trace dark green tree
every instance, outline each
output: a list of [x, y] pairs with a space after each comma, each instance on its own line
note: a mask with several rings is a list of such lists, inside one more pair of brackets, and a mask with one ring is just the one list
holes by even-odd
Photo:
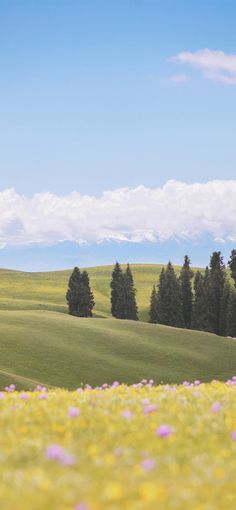
[[227, 321], [228, 311], [230, 298], [231, 290], [230, 285], [228, 281], [225, 281], [222, 297], [221, 302], [220, 312], [219, 333], [222, 337], [227, 335], [227, 326], [228, 328]]
[[227, 336], [230, 336], [236, 338], [236, 291], [233, 289], [231, 289], [230, 292], [227, 315]]
[[117, 261], [113, 269], [112, 276], [110, 285], [111, 289], [111, 312], [112, 316], [118, 318], [122, 318], [123, 300], [123, 284], [124, 282], [123, 277], [123, 273], [120, 265]]
[[159, 323], [158, 310], [158, 304], [157, 289], [155, 285], [153, 285], [150, 302], [149, 317], [149, 322], [152, 323]]
[[176, 327], [184, 327], [181, 293], [179, 282], [174, 270], [174, 267], [170, 261], [167, 265], [166, 270], [162, 270], [158, 287], [158, 292], [157, 297], [158, 305], [157, 310], [160, 323]]
[[94, 296], [92, 291], [90, 285], [89, 277], [87, 271], [83, 271], [81, 275], [81, 286], [80, 290], [79, 309], [79, 316], [82, 317], [92, 317], [92, 311], [95, 305]]
[[194, 285], [194, 299], [192, 313], [192, 317], [191, 328], [196, 330], [207, 331], [211, 332], [212, 331], [210, 323], [209, 310], [209, 271], [208, 266], [205, 271], [204, 275], [199, 271], [195, 272]]
[[183, 312], [184, 326], [189, 329], [191, 324], [192, 314], [193, 294], [191, 281], [193, 277], [193, 273], [190, 267], [190, 258], [186, 255], [184, 259], [184, 263], [181, 269], [179, 281], [180, 281], [180, 285], [181, 295], [182, 300]]
[[157, 311], [158, 323], [163, 324], [168, 324], [168, 295], [166, 287], [166, 271], [164, 267], [162, 267], [157, 288]]
[[213, 252], [210, 262], [209, 285], [209, 300], [210, 322], [212, 330], [215, 334], [220, 334], [220, 325], [221, 303], [226, 276], [225, 271], [225, 267], [223, 262], [223, 258], [220, 251], [218, 252]]
[[123, 275], [123, 289], [121, 297], [122, 306], [123, 310], [123, 316], [125, 319], [134, 320], [138, 320], [138, 309], [136, 301], [136, 291], [130, 266], [128, 263], [127, 266], [125, 273]]
[[78, 315], [79, 296], [80, 292], [81, 278], [81, 273], [78, 267], [75, 267], [70, 277], [68, 285], [68, 289], [66, 294], [66, 298], [69, 310], [69, 314], [74, 315]]
[[78, 267], [75, 267], [73, 271], [69, 280], [68, 288], [66, 298], [68, 305], [69, 310], [69, 314], [74, 315], [80, 317], [92, 317], [92, 310], [94, 306], [94, 301], [93, 294], [90, 288], [88, 273], [85, 271], [81, 272]]
[[233, 249], [231, 253], [230, 259], [228, 263], [228, 265], [230, 269], [232, 278], [233, 278], [235, 285], [236, 288], [236, 249]]

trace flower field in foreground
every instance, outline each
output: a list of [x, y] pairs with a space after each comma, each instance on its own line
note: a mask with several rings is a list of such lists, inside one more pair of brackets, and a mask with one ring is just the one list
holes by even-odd
[[236, 377], [226, 383], [216, 382], [201, 385], [198, 380], [193, 384], [184, 383], [179, 386], [154, 386], [151, 381], [130, 386], [115, 384], [110, 387], [80, 389], [76, 391], [37, 389], [33, 392], [16, 392], [12, 386], [0, 394], [0, 508], [6, 510], [195, 510], [235, 510], [236, 506]]

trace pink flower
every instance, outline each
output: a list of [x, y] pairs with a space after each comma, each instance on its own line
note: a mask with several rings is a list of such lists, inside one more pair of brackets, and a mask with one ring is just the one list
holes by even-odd
[[20, 398], [22, 400], [27, 400], [29, 398], [27, 394], [28, 393], [20, 393], [19, 399]]
[[160, 437], [165, 438], [171, 435], [172, 433], [172, 429], [169, 425], [163, 424], [159, 426], [156, 431], [156, 435], [158, 435]]
[[144, 471], [149, 471], [153, 470], [156, 466], [156, 464], [155, 460], [149, 458], [142, 460], [141, 466]]
[[234, 430], [231, 435], [232, 440], [235, 441], [236, 441], [236, 430]]
[[16, 388], [17, 387], [13, 384], [8, 385], [10, 386], [5, 387], [5, 391], [8, 392], [14, 392]]
[[38, 398], [41, 400], [46, 400], [48, 398], [47, 394], [43, 393], [40, 393]]
[[211, 411], [214, 413], [216, 413], [220, 411], [222, 407], [220, 403], [217, 401], [213, 403], [211, 407]]
[[158, 407], [157, 406], [153, 404], [148, 404], [150, 405], [145, 405], [143, 408], [144, 414], [147, 415], [156, 411], [157, 411]]
[[80, 410], [78, 408], [71, 406], [73, 407], [70, 407], [68, 411], [68, 415], [71, 417], [78, 417], [80, 414]]
[[3, 393], [1, 391], [0, 393], [0, 400], [4, 399], [5, 398]]
[[130, 410], [128, 409], [126, 409], [122, 414], [124, 418], [127, 418], [125, 419], [130, 420], [132, 418], [132, 414]]
[[195, 396], [199, 396], [202, 394], [197, 390], [196, 390], [193, 392]]
[[54, 460], [63, 465], [73, 465], [75, 462], [75, 458], [64, 449], [64, 448], [57, 444], [53, 444], [48, 447], [46, 451], [46, 455], [49, 460]]
[[87, 504], [85, 503], [81, 503], [77, 505], [76, 504], [75, 510], [89, 510], [89, 508]]

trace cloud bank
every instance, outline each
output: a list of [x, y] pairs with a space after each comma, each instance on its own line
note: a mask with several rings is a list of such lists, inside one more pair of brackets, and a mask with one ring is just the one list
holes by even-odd
[[14, 189], [8, 189], [0, 192], [0, 247], [27, 245], [34, 243], [50, 245], [65, 241], [73, 241], [79, 244], [88, 243], [99, 243], [108, 241], [141, 243], [145, 241], [149, 242], [186, 239], [193, 240], [208, 235], [220, 241], [236, 241], [236, 180], [230, 181], [212, 181], [205, 184], [196, 183], [191, 184], [170, 180], [162, 187], [152, 189], [141, 186], [134, 189], [123, 188], [105, 192], [99, 197], [89, 196], [74, 192], [63, 197], [48, 193], [39, 193], [30, 198], [17, 194]]
[[169, 59], [170, 61], [183, 64], [187, 64], [202, 71], [204, 78], [210, 80], [219, 81], [229, 85], [236, 85], [236, 54], [227, 54], [222, 51], [214, 51], [207, 49], [203, 49], [195, 52], [182, 52], [173, 57]]

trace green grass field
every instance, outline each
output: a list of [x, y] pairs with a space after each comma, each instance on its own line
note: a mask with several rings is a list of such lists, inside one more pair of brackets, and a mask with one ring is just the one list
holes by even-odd
[[184, 379], [202, 378], [205, 382], [215, 378], [226, 379], [234, 374], [236, 363], [236, 342], [209, 334], [175, 329], [143, 322], [147, 320], [150, 295], [153, 283], [157, 281], [162, 266], [154, 265], [132, 265], [137, 294], [141, 322], [136, 323], [127, 321], [120, 321], [110, 318], [110, 290], [109, 286], [112, 266], [107, 266], [88, 269], [96, 300], [95, 319], [79, 319], [68, 315], [65, 300], [65, 295], [71, 270], [42, 273], [27, 273], [0, 269], [0, 388], [14, 381], [19, 388], [32, 388], [38, 383], [55, 386], [76, 387], [82, 382], [97, 385], [117, 379], [127, 383], [137, 382], [144, 377], [153, 378], [157, 382], [180, 382]]
[[206, 382], [216, 378], [225, 380], [234, 374], [236, 363], [236, 341], [220, 338], [211, 334], [183, 330], [145, 323], [110, 319], [80, 319], [56, 312], [42, 311], [18, 311], [0, 311], [0, 386], [3, 387], [11, 382], [15, 382], [18, 388], [32, 388], [38, 383], [55, 386], [62, 386], [72, 389], [77, 387], [82, 382], [96, 385], [117, 380], [128, 383], [138, 382], [143, 378], [153, 378], [156, 382], [173, 383], [199, 378]]
[[[0, 310], [47, 310], [67, 313], [67, 309], [65, 297], [68, 281], [72, 270], [56, 271], [52, 272], [30, 273], [7, 270], [0, 270]], [[158, 280], [162, 265], [139, 264], [137, 265], [132, 265], [132, 269], [135, 285], [137, 289], [137, 298], [140, 314], [140, 320], [147, 320], [150, 298], [152, 287]], [[113, 266], [101, 266], [103, 267], [88, 268], [92, 288], [94, 292], [96, 304], [94, 314], [97, 317], [106, 317], [110, 316], [110, 283]], [[180, 268], [176, 266], [177, 273]]]

